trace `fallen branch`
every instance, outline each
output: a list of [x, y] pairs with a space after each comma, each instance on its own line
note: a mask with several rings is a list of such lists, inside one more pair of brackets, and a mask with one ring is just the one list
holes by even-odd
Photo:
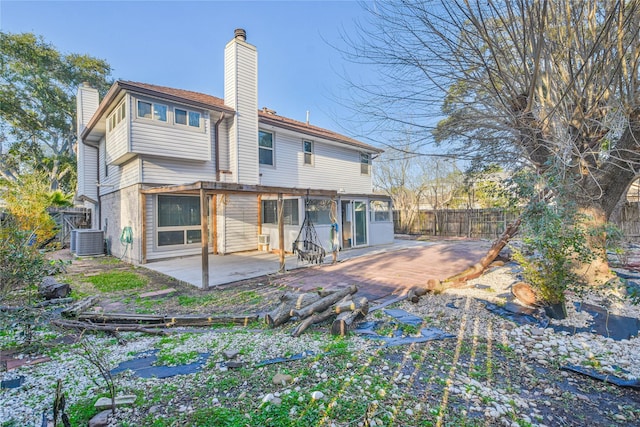
[[352, 311], [345, 312], [338, 314], [331, 327], [331, 331], [332, 335], [345, 336], [356, 320], [364, 318], [368, 312], [368, 301], [365, 297], [361, 297], [357, 302], [358, 307]]
[[307, 328], [313, 324], [321, 322], [327, 319], [335, 314], [335, 313], [332, 307], [330, 307], [324, 311], [320, 313], [316, 313], [308, 317], [301, 321], [291, 334], [293, 337], [297, 337], [301, 335]]
[[98, 300], [98, 296], [91, 296], [84, 299], [80, 300], [68, 307], [61, 311], [61, 315], [65, 317], [74, 317], [96, 304]]
[[155, 329], [150, 329], [137, 325], [98, 325], [90, 323], [70, 320], [51, 320], [51, 325], [69, 329], [98, 331], [121, 332], [127, 332], [131, 331], [135, 332], [139, 332], [156, 335], [168, 335], [167, 331]]
[[450, 283], [463, 282], [479, 277], [496, 258], [509, 241], [518, 231], [521, 221], [521, 217], [518, 217], [514, 223], [508, 225], [507, 229], [503, 233], [493, 244], [485, 256], [477, 263], [471, 266], [462, 272], [448, 278], [444, 282]]

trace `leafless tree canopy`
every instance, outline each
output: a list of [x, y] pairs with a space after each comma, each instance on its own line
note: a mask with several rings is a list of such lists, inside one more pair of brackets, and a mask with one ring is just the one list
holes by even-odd
[[362, 101], [358, 107], [366, 116], [377, 118], [376, 128], [393, 131], [410, 127], [421, 142], [439, 144], [457, 156], [481, 162], [511, 163], [522, 160], [541, 171], [552, 170], [574, 189], [576, 200], [586, 205], [597, 206], [608, 218], [640, 169], [640, 0], [586, 0], [582, 1], [554, 0], [477, 1], [443, 0], [439, 1], [403, 1], [375, 2], [370, 5], [371, 23], [360, 27], [357, 35], [345, 36], [353, 60], [377, 65], [384, 84], [375, 86], [362, 81], [354, 84], [355, 95]]

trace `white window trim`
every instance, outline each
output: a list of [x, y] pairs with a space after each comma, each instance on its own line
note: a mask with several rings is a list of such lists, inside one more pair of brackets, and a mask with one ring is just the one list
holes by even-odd
[[[196, 130], [202, 129], [203, 125], [203, 118], [204, 116], [202, 112], [190, 109], [177, 106], [175, 106], [171, 109], [173, 114], [173, 124], [180, 127], [184, 127]], [[183, 124], [176, 121], [176, 110], [184, 111], [186, 114], [186, 123]], [[199, 124], [197, 127], [189, 124], [189, 117], [190, 113], [195, 113], [199, 115]]]
[[[201, 242], [191, 243], [187, 243], [187, 231], [194, 230], [202, 230], [201, 225], [183, 226], [167, 226], [159, 227], [159, 195], [155, 195], [154, 218], [155, 225], [154, 238], [155, 251], [173, 251], [192, 248], [201, 246]], [[159, 245], [159, 237], [158, 233], [165, 231], [183, 231], [185, 243], [173, 245]], [[183, 196], [186, 197], [196, 197], [194, 196]]]
[[[276, 157], [275, 153], [276, 143], [276, 134], [274, 131], [266, 130], [259, 129], [258, 135], [262, 132], [272, 134], [272, 148], [260, 146], [258, 137], [258, 155], [259, 167], [263, 167], [274, 168], [276, 167]], [[259, 156], [260, 149], [271, 150], [272, 154], [272, 164], [268, 164], [260, 163], [260, 154]]]
[[[315, 164], [314, 146], [315, 146], [314, 142], [310, 140], [303, 140], [302, 142], [303, 160], [303, 165], [305, 166], [309, 166], [313, 167]], [[310, 151], [306, 151], [305, 148], [305, 144], [308, 143], [312, 146]], [[306, 162], [307, 156], [308, 153], [310, 160], [310, 162]]]
[[[360, 174], [370, 176], [371, 174], [371, 155], [368, 153], [362, 153], [361, 151], [360, 156]], [[367, 173], [363, 172], [363, 165], [367, 164]], [[363, 162], [363, 161], [366, 157], [367, 161], [367, 163]]]

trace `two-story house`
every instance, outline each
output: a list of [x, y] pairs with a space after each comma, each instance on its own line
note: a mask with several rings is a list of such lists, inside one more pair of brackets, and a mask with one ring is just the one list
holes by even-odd
[[372, 161], [382, 150], [331, 131], [280, 116], [266, 108], [258, 110], [257, 89], [257, 49], [247, 42], [245, 30], [237, 30], [224, 51], [224, 99], [189, 91], [126, 81], [117, 81], [100, 103], [96, 89], [82, 85], [78, 91], [78, 199], [92, 210], [93, 228], [103, 230], [112, 254], [134, 263], [144, 263], [151, 260], [205, 253], [221, 254], [258, 249], [260, 237], [263, 248], [290, 250], [306, 215], [311, 219], [323, 246], [328, 250], [332, 219], [339, 224], [339, 239], [342, 249], [393, 242], [393, 225], [390, 199], [372, 192]]

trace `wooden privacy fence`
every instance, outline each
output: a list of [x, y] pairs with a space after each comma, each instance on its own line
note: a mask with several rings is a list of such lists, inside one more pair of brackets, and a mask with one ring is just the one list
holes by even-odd
[[89, 228], [91, 225], [91, 213], [90, 209], [82, 208], [50, 208], [47, 210], [56, 223], [58, 228], [58, 234], [56, 235], [56, 239], [64, 247], [70, 244], [71, 231], [76, 229], [85, 228]]
[[402, 220], [400, 211], [394, 211], [394, 229], [396, 233], [451, 237], [487, 238], [492, 239], [501, 235], [509, 223], [513, 222], [519, 215], [515, 212], [510, 212], [500, 209], [457, 209], [455, 210], [422, 210], [414, 215], [414, 219], [411, 224], [402, 226]]
[[[418, 213], [413, 213], [414, 220], [409, 224], [403, 224], [400, 211], [394, 211], [394, 232], [400, 234], [412, 234], [432, 236], [482, 238], [493, 239], [498, 237], [505, 230], [507, 225], [515, 220], [519, 213], [500, 209], [458, 209], [456, 210], [423, 210]], [[621, 229], [626, 240], [640, 242], [640, 202], [627, 202], [622, 208], [619, 219], [614, 223]]]

